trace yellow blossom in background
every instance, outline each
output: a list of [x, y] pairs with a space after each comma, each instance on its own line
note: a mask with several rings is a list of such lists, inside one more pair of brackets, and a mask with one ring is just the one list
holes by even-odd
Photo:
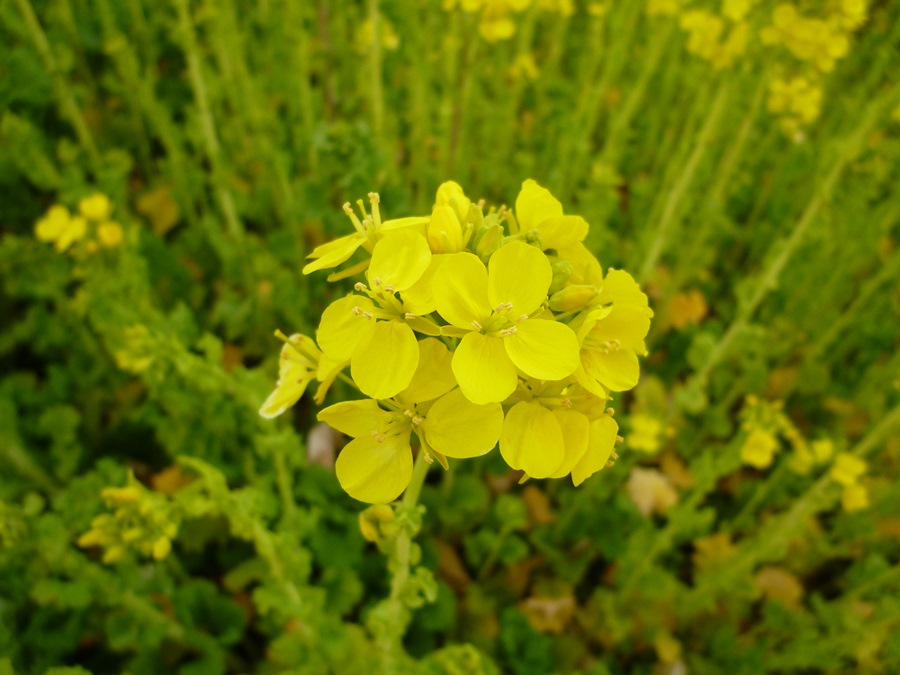
[[286, 337], [278, 333], [285, 341], [281, 351], [279, 366], [279, 379], [275, 389], [259, 410], [262, 417], [271, 419], [281, 414], [299, 400], [312, 380], [319, 379], [321, 383], [316, 393], [315, 400], [321, 404], [327, 391], [340, 371], [348, 363], [331, 360], [320, 351], [312, 338], [299, 334]]
[[84, 198], [79, 201], [79, 211], [84, 218], [98, 222], [107, 220], [110, 216], [112, 211], [112, 204], [108, 197], [101, 193], [94, 193]]
[[682, 330], [689, 325], [700, 323], [707, 314], [708, 306], [704, 295], [696, 288], [685, 292], [681, 292], [675, 295], [669, 308], [667, 320], [669, 324], [677, 330]]
[[722, 5], [722, 14], [731, 21], [736, 23], [744, 20], [747, 16], [755, 0], [723, 0]]
[[722, 18], [705, 10], [689, 10], [680, 17], [680, 27], [688, 33], [688, 51], [711, 63], [715, 69], [727, 68], [746, 50], [749, 36], [749, 28], [746, 23], [741, 22], [728, 27]]
[[107, 248], [114, 248], [119, 246], [123, 243], [124, 237], [122, 227], [117, 222], [111, 221], [100, 223], [97, 228], [97, 237], [101, 245]]
[[830, 478], [841, 485], [848, 486], [856, 484], [860, 477], [866, 473], [867, 465], [865, 461], [851, 454], [842, 452], [836, 456], [829, 474]]
[[656, 454], [661, 449], [661, 440], [664, 429], [663, 422], [651, 415], [640, 413], [630, 416], [631, 431], [626, 437], [628, 447], [632, 450], [652, 455]]
[[522, 53], [517, 55], [509, 70], [510, 77], [515, 80], [533, 81], [537, 79], [540, 73], [532, 54], [528, 53]]
[[72, 216], [67, 208], [61, 205], [55, 205], [35, 224], [35, 233], [38, 239], [53, 243], [57, 251], [63, 252], [69, 249], [75, 242], [84, 238], [87, 233], [87, 222], [83, 216]]
[[646, 11], [649, 16], [674, 16], [679, 13], [685, 0], [647, 0]]
[[120, 563], [131, 551], [161, 561], [169, 555], [173, 540], [178, 532], [180, 521], [166, 495], [149, 491], [134, 479], [132, 474], [126, 487], [105, 487], [101, 495], [111, 513], [101, 514], [92, 520], [90, 530], [79, 537], [77, 544], [83, 548], [100, 547], [104, 550], [102, 561], [107, 564]]
[[778, 443], [777, 438], [767, 431], [760, 429], [755, 429], [749, 434], [741, 448], [741, 458], [744, 463], [759, 469], [763, 469], [768, 467], [772, 464], [775, 452], [778, 447]]
[[842, 492], [841, 500], [843, 509], [848, 512], [852, 512], [868, 508], [869, 504], [869, 497], [867, 488], [859, 484], [851, 484], [845, 486]]
[[655, 514], [663, 514], [678, 502], [678, 494], [671, 482], [666, 476], [656, 469], [647, 469], [634, 467], [626, 487], [628, 494], [640, 512], [646, 517]]
[[849, 50], [849, 35], [839, 23], [806, 17], [800, 14], [793, 4], [780, 4], [773, 11], [771, 25], [764, 28], [760, 35], [764, 44], [773, 45], [784, 45], [798, 60], [810, 63], [822, 72], [832, 72], [837, 61], [845, 56]]
[[818, 118], [821, 110], [822, 96], [822, 88], [804, 77], [796, 77], [788, 80], [777, 78], [772, 81], [769, 86], [769, 95], [767, 103], [769, 111], [780, 118], [779, 122], [785, 134], [792, 138], [798, 138], [803, 129], [807, 127]]

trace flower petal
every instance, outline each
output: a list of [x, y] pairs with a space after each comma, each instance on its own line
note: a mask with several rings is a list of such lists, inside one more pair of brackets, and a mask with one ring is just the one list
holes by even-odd
[[428, 243], [433, 253], [450, 253], [461, 252], [464, 248], [462, 227], [456, 213], [449, 205], [435, 205], [427, 229]]
[[518, 324], [517, 331], [503, 339], [507, 354], [514, 364], [524, 372], [532, 377], [545, 380], [560, 380], [572, 374], [577, 369], [579, 348], [575, 333], [565, 324], [547, 320], [531, 319]]
[[381, 442], [371, 436], [357, 438], [346, 445], [339, 455], [335, 464], [336, 475], [343, 489], [353, 498], [368, 503], [389, 503], [401, 495], [411, 481], [413, 466], [411, 449], [407, 437], [393, 436], [384, 437]]
[[512, 303], [512, 308], [504, 311], [514, 318], [529, 314], [538, 308], [545, 299], [552, 279], [552, 269], [545, 255], [538, 248], [516, 241], [503, 246], [492, 255], [489, 264], [488, 296], [491, 308], [496, 308], [503, 303]]
[[436, 307], [433, 290], [434, 280], [437, 271], [449, 256], [445, 254], [440, 254], [431, 256], [431, 263], [416, 283], [401, 293], [405, 311], [419, 316], [423, 316], [435, 311]]
[[605, 467], [613, 451], [619, 426], [611, 416], [604, 416], [591, 422], [589, 440], [587, 450], [583, 456], [576, 464], [571, 471], [573, 483], [577, 486], [590, 476]]
[[465, 252], [450, 255], [435, 274], [433, 288], [436, 309], [443, 318], [454, 326], [468, 330], [473, 330], [473, 320], [484, 324], [491, 313], [491, 306], [488, 297], [488, 276], [486, 266], [473, 254]]
[[538, 223], [536, 228], [540, 233], [540, 239], [543, 249], [560, 249], [571, 246], [583, 240], [588, 233], [589, 225], [583, 217], [575, 215], [567, 215], [548, 218]]
[[646, 351], [644, 340], [650, 328], [650, 318], [646, 309], [636, 305], [626, 304], [618, 305], [614, 304], [607, 315], [596, 322], [590, 330], [589, 339], [594, 342], [607, 341], [618, 341], [620, 349], [627, 349], [642, 354]]
[[621, 270], [609, 269], [604, 280], [599, 300], [600, 304], [632, 304], [646, 308], [652, 317], [647, 296], [641, 291], [639, 286], [630, 274]]
[[418, 344], [412, 329], [404, 323], [396, 321], [378, 321], [370, 331], [358, 343], [351, 358], [351, 376], [363, 393], [375, 399], [387, 399], [397, 394], [408, 386], [416, 370], [419, 358]]
[[281, 414], [296, 403], [302, 396], [308, 384], [313, 378], [313, 374], [303, 366], [295, 365], [283, 374], [276, 387], [260, 408], [259, 414], [266, 419], [271, 419]]
[[639, 380], [640, 370], [636, 354], [629, 350], [621, 350], [609, 353], [603, 353], [597, 350], [589, 349], [582, 349], [581, 354], [581, 362], [587, 375], [597, 381], [610, 391], [626, 391], [636, 386]]
[[319, 270], [334, 267], [348, 260], [365, 240], [364, 236], [358, 233], [354, 233], [329, 242], [315, 248], [307, 257], [315, 259], [303, 268], [302, 273], [307, 274]]
[[371, 331], [374, 326], [374, 319], [369, 319], [353, 312], [358, 307], [361, 311], [371, 312], [375, 306], [369, 298], [359, 295], [349, 295], [330, 304], [323, 312], [317, 332], [316, 339], [322, 351], [332, 358], [338, 361], [345, 361], [349, 360], [359, 341]]
[[502, 402], [516, 389], [518, 378], [515, 367], [504, 349], [503, 340], [474, 332], [466, 335], [461, 341], [454, 353], [452, 363], [453, 372], [463, 394], [471, 401], [479, 405]]
[[434, 338], [427, 338], [418, 342], [419, 354], [418, 366], [408, 387], [396, 397], [411, 404], [425, 402], [438, 398], [455, 387], [457, 383], [451, 367], [452, 355], [448, 348], [439, 340]]
[[365, 437], [372, 436], [372, 431], [383, 432], [392, 421], [392, 414], [380, 408], [376, 400], [372, 399], [365, 399], [361, 400], [345, 401], [328, 407], [320, 411], [317, 416], [317, 420], [325, 423], [341, 433], [354, 437]]
[[553, 413], [562, 431], [565, 453], [565, 457], [561, 465], [550, 478], [561, 478], [568, 474], [581, 459], [588, 449], [590, 430], [590, 423], [587, 417], [577, 411], [562, 409], [555, 409]]
[[542, 187], [535, 180], [529, 179], [523, 182], [521, 190], [516, 200], [515, 211], [515, 216], [519, 224], [520, 230], [524, 232], [533, 229], [540, 223], [545, 220], [563, 215], [563, 208], [561, 204], [547, 189]]
[[564, 441], [562, 430], [554, 414], [538, 403], [530, 402], [519, 402], [508, 411], [504, 422], [500, 440], [500, 450], [504, 459], [511, 468], [524, 470], [527, 475], [536, 478], [545, 478], [554, 474], [562, 464], [565, 458]]
[[431, 261], [431, 251], [425, 238], [415, 230], [404, 229], [383, 238], [375, 244], [372, 254], [372, 259], [366, 274], [373, 289], [392, 287], [395, 291], [402, 292], [415, 284], [428, 268]]
[[467, 400], [460, 390], [456, 389], [443, 396], [431, 407], [421, 428], [427, 443], [435, 450], [449, 457], [460, 458], [469, 458], [482, 455], [490, 451], [496, 444], [500, 436], [503, 424], [503, 412], [500, 403], [477, 405]]

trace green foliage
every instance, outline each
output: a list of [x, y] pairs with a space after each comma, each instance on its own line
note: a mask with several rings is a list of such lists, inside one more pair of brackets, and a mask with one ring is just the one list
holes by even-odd
[[[797, 137], [769, 107], [770, 78], [808, 73], [809, 64], [784, 48], [774, 56], [758, 37], [778, 3], [752, 2], [749, 47], [735, 64], [721, 71], [689, 52], [682, 16], [648, 15], [649, 2], [540, 2], [510, 13], [514, 36], [491, 42], [490, 12], [404, 0], [238, 3], [14, 0], [0, 6], [0, 673], [356, 674], [634, 673], [897, 672], [900, 668], [900, 330], [900, 200], [896, 193], [900, 156], [900, 5], [874, 1], [833, 72], [820, 74], [821, 112]], [[396, 505], [377, 517], [374, 540], [333, 475], [336, 440], [321, 442], [306, 398], [276, 422], [257, 415], [277, 376], [276, 328], [313, 335], [315, 318], [350, 286], [299, 273], [311, 247], [348, 232], [341, 205], [377, 190], [393, 215], [427, 211], [440, 182], [457, 179], [475, 199], [515, 195], [523, 179], [534, 178], [591, 223], [590, 248], [609, 264], [639, 271], [655, 313], [641, 385], [612, 399], [625, 438], [617, 463], [577, 488], [561, 481], [519, 483], [496, 454], [428, 473], [419, 502]], [[77, 213], [79, 200], [97, 191], [110, 197], [123, 242], [103, 247], [96, 227], [64, 253], [35, 236], [35, 224], [57, 203]], [[863, 507], [830, 472], [841, 452], [866, 460]], [[746, 441], [755, 429], [773, 435], [776, 448], [769, 464], [746, 462]], [[781, 408], [779, 422], [747, 428], [750, 397]], [[802, 466], [797, 457], [824, 439], [834, 448], [829, 457]], [[126, 509], [108, 538], [84, 537]], [[798, 3], [804, 13], [836, 11], [836, 3]], [[720, 12], [719, 3], [696, 1], [689, 8]], [[349, 392], [339, 380], [329, 397], [340, 401]]]

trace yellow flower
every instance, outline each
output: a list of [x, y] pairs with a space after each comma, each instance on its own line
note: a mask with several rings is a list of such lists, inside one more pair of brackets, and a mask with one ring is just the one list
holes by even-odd
[[72, 217], [67, 208], [61, 205], [55, 205], [48, 210], [47, 214], [35, 224], [35, 233], [37, 238], [43, 241], [53, 242], [57, 251], [64, 252], [75, 242], [83, 238], [87, 232], [87, 223], [84, 217], [78, 216]]
[[455, 386], [450, 365], [450, 353], [439, 340], [428, 338], [419, 342], [419, 366], [407, 389], [390, 399], [381, 402], [371, 399], [338, 403], [320, 412], [317, 419], [354, 438], [341, 452], [335, 465], [336, 474], [344, 490], [354, 498], [369, 503], [385, 503], [395, 500], [408, 486], [412, 473], [411, 433], [415, 433], [424, 450], [439, 457], [466, 458], [478, 456], [491, 450], [499, 438], [503, 421], [503, 413], [500, 404], [477, 405], [468, 401]]
[[104, 247], [113, 248], [121, 245], [124, 239], [122, 227], [117, 223], [113, 221], [108, 221], [100, 224], [97, 229], [97, 236], [100, 242]]
[[516, 402], [506, 415], [500, 440], [500, 451], [507, 464], [533, 478], [561, 478], [571, 474], [574, 484], [578, 485], [591, 475], [607, 466], [618, 438], [618, 426], [612, 418], [612, 410], [606, 409], [606, 397], [597, 397], [577, 385], [564, 382], [542, 382], [526, 377], [513, 397]]
[[538, 242], [543, 250], [568, 248], [580, 242], [587, 236], [589, 226], [583, 217], [575, 215], [563, 215], [563, 205], [546, 189], [537, 184], [533, 179], [524, 181], [515, 206], [515, 217], [520, 231], [533, 240]]
[[[347, 260], [361, 247], [370, 252], [379, 241], [387, 235], [410, 228], [418, 228], [421, 232], [429, 219], [421, 217], [412, 217], [385, 221], [381, 221], [380, 208], [380, 199], [377, 193], [369, 193], [372, 215], [363, 212], [364, 217], [362, 221], [353, 211], [349, 203], [345, 204], [344, 208], [356, 231], [352, 234], [337, 239], [317, 247], [307, 257], [313, 260], [303, 268], [303, 275], [319, 270], [336, 267]], [[356, 266], [347, 271], [356, 271]], [[362, 200], [358, 202], [362, 211]], [[343, 273], [338, 274], [342, 277]]]
[[566, 325], [534, 316], [546, 299], [552, 276], [551, 265], [540, 250], [516, 240], [500, 248], [491, 258], [488, 270], [476, 255], [469, 253], [454, 254], [443, 263], [434, 278], [434, 298], [438, 313], [452, 325], [443, 332], [463, 337], [453, 356], [453, 371], [464, 395], [476, 404], [502, 402], [515, 390], [518, 382], [517, 367], [531, 377], [546, 380], [560, 380], [571, 374], [578, 365], [578, 344], [574, 332]]
[[87, 219], [100, 222], [108, 219], [112, 211], [112, 204], [107, 196], [99, 192], [95, 192], [87, 197], [83, 198], [79, 201], [79, 210], [82, 216]]
[[829, 474], [830, 478], [840, 484], [846, 486], [854, 485], [867, 470], [867, 463], [854, 455], [847, 453], [840, 453], [836, 456]]
[[407, 387], [416, 370], [419, 354], [414, 329], [434, 335], [441, 333], [437, 325], [424, 319], [395, 295], [412, 289], [431, 267], [432, 256], [425, 238], [415, 230], [405, 230], [379, 241], [374, 248], [367, 276], [370, 286], [359, 284], [355, 287], [369, 296], [352, 295], [333, 302], [323, 313], [316, 338], [323, 352], [336, 362], [350, 362], [352, 378], [363, 393], [375, 399], [388, 399]]
[[857, 483], [845, 485], [842, 494], [842, 505], [845, 511], [852, 512], [864, 509], [869, 506], [869, 496], [866, 487]]
[[269, 419], [276, 417], [295, 404], [302, 396], [311, 380], [319, 378], [322, 382], [317, 391], [315, 398], [317, 403], [321, 403], [328, 389], [346, 362], [337, 362], [330, 359], [318, 349], [313, 339], [301, 334], [295, 334], [287, 338], [278, 333], [285, 341], [281, 351], [279, 363], [279, 379], [275, 389], [263, 404], [259, 412], [262, 417]]
[[774, 458], [774, 454], [778, 447], [778, 442], [775, 436], [768, 432], [762, 429], [754, 429], [748, 436], [741, 449], [741, 458], [743, 462], [758, 469], [762, 469], [766, 468], [772, 464]]
[[652, 455], [657, 453], [661, 446], [660, 440], [663, 430], [663, 425], [661, 421], [655, 417], [645, 414], [639, 413], [631, 416], [631, 432], [627, 437], [628, 447], [634, 451], [641, 452]]
[[639, 376], [638, 354], [644, 355], [647, 351], [643, 341], [649, 330], [652, 313], [648, 306], [647, 298], [630, 275], [621, 270], [610, 270], [598, 299], [605, 306], [581, 316], [573, 324], [578, 336], [580, 362], [575, 374], [579, 384], [599, 396], [605, 395], [607, 391], [624, 391], [632, 388], [637, 384]]

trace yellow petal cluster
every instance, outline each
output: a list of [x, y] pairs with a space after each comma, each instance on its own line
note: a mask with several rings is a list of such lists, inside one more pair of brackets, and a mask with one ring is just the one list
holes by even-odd
[[77, 214], [72, 214], [66, 206], [60, 204], [52, 205], [45, 215], [35, 223], [35, 235], [39, 240], [53, 243], [57, 251], [61, 253], [70, 249], [76, 242], [85, 241], [84, 250], [91, 253], [101, 248], [111, 249], [121, 246], [124, 241], [124, 233], [120, 224], [111, 219], [113, 204], [105, 194], [95, 192], [79, 200]]
[[264, 417], [276, 417], [297, 402], [313, 379], [321, 382], [316, 399], [320, 403], [337, 376], [352, 384], [364, 398], [337, 402], [321, 411], [318, 418], [350, 438], [334, 466], [342, 487], [357, 500], [377, 504], [393, 501], [405, 490], [412, 477], [414, 446], [447, 469], [447, 458], [464, 459], [480, 456], [497, 446], [509, 466], [532, 478], [570, 477], [576, 486], [617, 459], [618, 427], [607, 404], [610, 394], [635, 387], [652, 315], [647, 297], [624, 270], [604, 270], [584, 243], [589, 224], [581, 216], [565, 213], [561, 203], [534, 180], [524, 181], [513, 210], [489, 208], [468, 198], [460, 185], [449, 181], [439, 186], [430, 215], [382, 221], [379, 195], [369, 194], [370, 212], [358, 201], [360, 215], [346, 207], [356, 232], [314, 249], [304, 273], [339, 265], [358, 255], [361, 260], [328, 278], [339, 279], [365, 273], [350, 293], [331, 302], [322, 313], [315, 339], [298, 334], [284, 338], [277, 386], [260, 411]]

